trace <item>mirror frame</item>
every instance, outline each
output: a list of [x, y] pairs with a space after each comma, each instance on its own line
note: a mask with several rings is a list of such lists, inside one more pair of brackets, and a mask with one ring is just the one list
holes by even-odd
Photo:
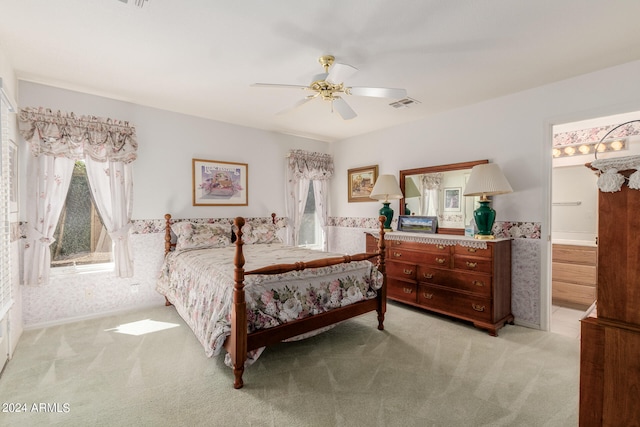
[[[432, 173], [470, 169], [476, 165], [489, 163], [489, 160], [486, 159], [480, 160], [450, 164], [416, 168], [404, 170], [400, 170], [399, 175], [399, 183], [403, 195], [405, 192], [405, 180], [407, 176]], [[464, 228], [437, 228], [437, 234], [445, 234], [464, 235]], [[405, 198], [401, 198], [400, 201], [400, 215], [404, 215]]]

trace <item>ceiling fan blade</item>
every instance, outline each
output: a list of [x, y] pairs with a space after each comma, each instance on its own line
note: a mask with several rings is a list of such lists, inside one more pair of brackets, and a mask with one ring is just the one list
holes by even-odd
[[318, 94], [310, 96], [309, 96], [298, 101], [292, 106], [281, 111], [275, 114], [278, 115], [282, 115], [287, 113], [307, 103], [317, 97]]
[[330, 69], [328, 74], [324, 80], [332, 84], [338, 84], [342, 83], [347, 80], [358, 71], [356, 68], [346, 64], [334, 63]]
[[401, 99], [406, 97], [407, 93], [405, 89], [391, 88], [384, 88], [362, 87], [349, 87], [346, 91], [347, 94], [359, 96], [380, 97], [386, 98]]
[[332, 101], [332, 105], [336, 111], [337, 111], [344, 120], [349, 120], [355, 118], [357, 115], [353, 109], [349, 106], [345, 100], [339, 97], [335, 97]]
[[259, 83], [255, 83], [250, 85], [251, 87], [255, 87], [276, 88], [282, 88], [297, 89], [301, 89], [303, 90], [308, 89], [308, 86], [297, 85], [277, 84]]

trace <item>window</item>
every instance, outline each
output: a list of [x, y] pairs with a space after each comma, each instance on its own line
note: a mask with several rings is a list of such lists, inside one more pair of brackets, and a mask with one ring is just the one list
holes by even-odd
[[86, 164], [82, 161], [76, 161], [64, 207], [61, 213], [54, 236], [55, 240], [51, 247], [51, 267], [60, 267], [107, 263], [112, 262], [112, 243], [94, 202], [86, 171]]
[[300, 228], [299, 237], [299, 245], [302, 246], [315, 248], [316, 247], [321, 248], [321, 233], [319, 221], [317, 217], [314, 190], [314, 184], [312, 180], [309, 185], [309, 186], [305, 208]]

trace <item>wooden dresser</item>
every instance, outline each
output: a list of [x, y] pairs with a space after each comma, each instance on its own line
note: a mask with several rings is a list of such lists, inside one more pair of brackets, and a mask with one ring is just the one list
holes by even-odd
[[[490, 241], [482, 241], [462, 236], [397, 232], [385, 233], [386, 245], [387, 298], [389, 299], [471, 322], [477, 327], [488, 330], [491, 335], [496, 336], [497, 330], [507, 323], [513, 323], [514, 318], [511, 312], [511, 239], [497, 239]], [[376, 239], [371, 234], [367, 234], [367, 251], [375, 251]]]
[[640, 426], [640, 239], [637, 234], [640, 229], [640, 190], [630, 189], [625, 181], [619, 192], [599, 192], [598, 261], [597, 316], [581, 320], [580, 397], [579, 426]]

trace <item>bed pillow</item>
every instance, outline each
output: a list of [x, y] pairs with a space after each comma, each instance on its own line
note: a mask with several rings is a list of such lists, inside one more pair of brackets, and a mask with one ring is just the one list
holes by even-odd
[[243, 240], [245, 244], [279, 243], [281, 240], [277, 235], [277, 227], [273, 224], [254, 224], [246, 223], [243, 228]]
[[211, 248], [228, 246], [231, 242], [230, 238], [231, 224], [200, 224], [188, 222], [180, 222], [172, 225], [172, 231], [177, 235], [176, 250], [192, 249], [197, 248]]

